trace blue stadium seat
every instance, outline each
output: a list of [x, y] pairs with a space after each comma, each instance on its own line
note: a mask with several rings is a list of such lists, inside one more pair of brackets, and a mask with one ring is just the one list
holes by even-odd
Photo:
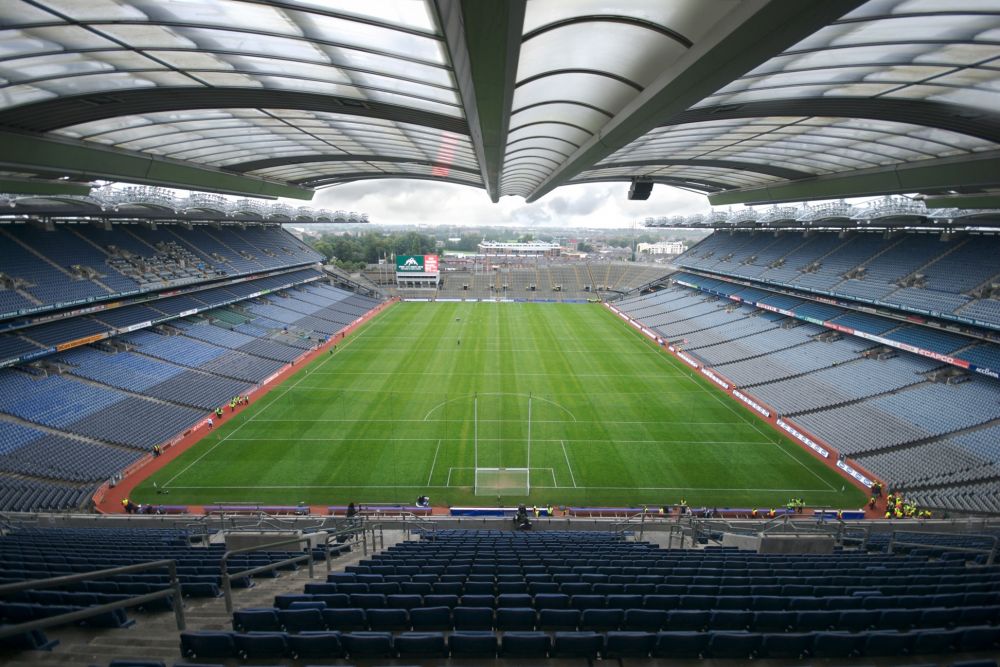
[[453, 658], [492, 658], [496, 656], [498, 648], [498, 641], [496, 635], [489, 631], [457, 631], [448, 636], [448, 647]]
[[253, 632], [249, 633], [233, 633], [233, 640], [238, 656], [245, 660], [258, 660], [284, 657], [288, 650], [285, 634], [272, 632]]
[[394, 609], [404, 609], [408, 610], [417, 607], [422, 606], [423, 602], [421, 595], [413, 594], [391, 594], [387, 596], [387, 607]]
[[248, 632], [255, 631], [280, 631], [282, 627], [278, 617], [277, 610], [270, 608], [263, 608], [259, 609], [248, 609], [238, 610], [234, 612], [233, 621], [233, 629], [236, 631]]
[[575, 630], [579, 627], [581, 615], [581, 611], [574, 609], [542, 609], [538, 614], [538, 629], [545, 631], [566, 630]]
[[667, 629], [671, 631], [699, 631], [705, 629], [708, 625], [710, 618], [710, 612], [701, 610], [673, 610], [668, 612], [667, 624], [666, 625]]
[[800, 659], [807, 655], [811, 651], [816, 632], [794, 633], [764, 634], [762, 641], [762, 653], [768, 657], [775, 658]]
[[753, 620], [751, 624], [751, 630], [758, 632], [785, 632], [795, 626], [797, 618], [797, 613], [789, 611], [755, 611], [753, 614]]
[[411, 627], [406, 609], [368, 609], [366, 613], [369, 629], [373, 631], [398, 631], [407, 630]]
[[502, 633], [500, 655], [506, 658], [546, 658], [551, 648], [551, 639], [545, 632], [523, 632], [516, 631]]
[[392, 633], [386, 632], [368, 632], [361, 631], [344, 634], [342, 640], [346, 652], [351, 660], [360, 659], [385, 658], [393, 657]]
[[414, 631], [442, 631], [452, 629], [452, 623], [451, 608], [444, 606], [438, 606], [436, 607], [417, 607], [409, 609], [409, 615], [411, 626]]
[[446, 606], [450, 608], [458, 607], [459, 601], [459, 595], [448, 593], [435, 593], [433, 594], [425, 595], [423, 599], [424, 606]]
[[713, 632], [709, 633], [709, 638], [707, 654], [714, 658], [750, 659], [755, 658], [761, 647], [762, 641], [762, 635], [758, 633], [740, 632]]
[[319, 609], [314, 608], [310, 609], [294, 609], [278, 610], [278, 616], [281, 624], [286, 632], [291, 633], [296, 633], [306, 631], [323, 631], [327, 629], [323, 616], [323, 612]]
[[404, 632], [397, 635], [393, 642], [396, 652], [401, 659], [416, 658], [446, 658], [448, 654], [444, 635], [440, 632]]
[[968, 627], [962, 630], [957, 646], [960, 651], [965, 652], [990, 651], [1000, 647], [1000, 628], [989, 626], [980, 626], [976, 627]]
[[554, 633], [551, 654], [553, 658], [560, 658], [564, 657], [596, 659], [604, 648], [604, 636], [595, 632], [577, 631], [558, 631]]
[[655, 658], [701, 658], [707, 648], [709, 637], [708, 633], [689, 631], [662, 631], [656, 634], [657, 640], [651, 655]]
[[580, 629], [585, 630], [602, 631], [617, 630], [621, 627], [625, 614], [624, 610], [616, 609], [586, 609], [582, 612], [580, 624]]
[[227, 658], [236, 657], [236, 649], [231, 633], [210, 631], [185, 631], [180, 634], [182, 655], [188, 658]]
[[605, 657], [609, 659], [620, 658], [647, 658], [652, 651], [656, 643], [656, 634], [652, 632], [622, 631], [611, 631], [606, 633]]
[[668, 615], [666, 611], [658, 609], [626, 609], [621, 627], [623, 630], [636, 631], [648, 631], [655, 632], [665, 627]]
[[528, 607], [519, 608], [513, 607], [501, 607], [496, 610], [496, 628], [501, 631], [520, 630], [534, 630], [537, 620], [535, 609]]
[[492, 607], [463, 607], [455, 610], [453, 617], [455, 630], [465, 631], [490, 630], [494, 628], [494, 611]]
[[858, 653], [858, 642], [861, 636], [840, 632], [824, 632], [816, 632], [811, 653], [816, 657], [827, 658], [851, 657]]
[[874, 631], [865, 634], [860, 647], [861, 654], [867, 657], [884, 656], [888, 657], [910, 654], [913, 638], [910, 634], [891, 631]]
[[[558, 593], [556, 594], [538, 594], [534, 596], [534, 608], [538, 610], [553, 609], [568, 609], [570, 606], [570, 598], [567, 594]], [[503, 598], [502, 594], [500, 597]]]
[[288, 635], [286, 639], [290, 656], [294, 659], [301, 660], [313, 658], [320, 659], [341, 658], [345, 655], [339, 632], [331, 631], [316, 632], [306, 631], [293, 635]]
[[324, 622], [330, 630], [336, 630], [346, 632], [357, 630], [364, 630], [368, 628], [368, 623], [365, 610], [356, 608], [336, 608], [334, 609], [327, 609], [322, 612]]
[[719, 610], [711, 612], [709, 621], [709, 630], [747, 630], [750, 626], [754, 617], [752, 612], [748, 611], [726, 610]]

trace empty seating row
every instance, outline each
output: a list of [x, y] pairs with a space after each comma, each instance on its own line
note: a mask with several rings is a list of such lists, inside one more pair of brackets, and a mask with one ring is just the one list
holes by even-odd
[[222, 226], [210, 230], [200, 227], [192, 229], [179, 225], [162, 225], [156, 230], [118, 225], [105, 229], [83, 226], [58, 224], [46, 231], [27, 225], [5, 225], [0, 234], [0, 252], [5, 258], [4, 272], [15, 281], [18, 299], [8, 299], [7, 307], [0, 310], [4, 314], [41, 306], [53, 307], [88, 299], [110, 299], [121, 293], [144, 292], [182, 284], [318, 262], [322, 256], [277, 225], [248, 227]]
[[[240, 631], [281, 631], [292, 632], [331, 630], [369, 630], [392, 631], [425, 630], [609, 630], [751, 630], [765, 632], [795, 632], [829, 630], [857, 631], [883, 629], [902, 630], [988, 624], [995, 625], [1000, 621], [1000, 604], [950, 607], [863, 609], [825, 608], [821, 601], [815, 608], [796, 609], [768, 608], [764, 604], [757, 610], [739, 608], [691, 609], [623, 608], [597, 608], [561, 606], [502, 606], [495, 609], [476, 600], [460, 600], [458, 607], [441, 604], [447, 600], [421, 600], [419, 596], [396, 596], [397, 607], [336, 606], [344, 596], [328, 595], [310, 601], [284, 598], [287, 607], [245, 609], [234, 612], [233, 629]], [[363, 605], [366, 601], [355, 595], [349, 602], [353, 605]], [[402, 597], [414, 597], [410, 602]]]
[[757, 657], [783, 658], [923, 655], [957, 650], [970, 652], [994, 650], [1000, 643], [1000, 628], [982, 626], [951, 630], [930, 630], [901, 633], [880, 631], [855, 633], [817, 632], [790, 634], [770, 634], [746, 632], [614, 632], [558, 631], [552, 634], [532, 631], [509, 631], [498, 636], [491, 632], [457, 632], [447, 636], [439, 632], [405, 632], [395, 636], [387, 632], [323, 632], [294, 635], [278, 632], [247, 633], [202, 631], [181, 633], [181, 652], [190, 659], [242, 658], [249, 660], [290, 657], [294, 659], [348, 657], [352, 659], [392, 658], [539, 658], [647, 658], [723, 658], [746, 659]]

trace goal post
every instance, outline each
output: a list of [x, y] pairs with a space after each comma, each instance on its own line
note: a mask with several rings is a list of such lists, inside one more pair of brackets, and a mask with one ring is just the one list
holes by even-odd
[[531, 432], [531, 395], [528, 396], [527, 411], [527, 442], [526, 459], [523, 467], [503, 467], [502, 446], [502, 438], [499, 444], [501, 448], [498, 463], [500, 467], [480, 467], [479, 462], [478, 393], [474, 397], [473, 405], [474, 419], [473, 429], [474, 441], [474, 468], [475, 472], [474, 487], [474, 496], [527, 496], [530, 492]]

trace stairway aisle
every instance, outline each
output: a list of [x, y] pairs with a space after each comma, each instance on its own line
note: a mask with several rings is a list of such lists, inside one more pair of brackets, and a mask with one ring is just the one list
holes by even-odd
[[[173, 612], [156, 612], [150, 613], [128, 610], [129, 618], [137, 621], [132, 627], [124, 629], [90, 629], [75, 627], [52, 628], [46, 631], [49, 639], [59, 639], [59, 644], [51, 651], [24, 651], [7, 656], [0, 654], [0, 663], [6, 667], [33, 667], [51, 665], [70, 667], [108, 664], [113, 659], [125, 658], [161, 660], [168, 666], [185, 660], [180, 653], [180, 640]], [[272, 607], [276, 594], [301, 592], [309, 579], [307, 568], [301, 567], [294, 571], [281, 571], [279, 578], [257, 577], [254, 588], [233, 590], [233, 608]], [[184, 599], [187, 630], [232, 630], [232, 615], [225, 610], [224, 599], [220, 598]], [[367, 557], [358, 542], [352, 551], [333, 560], [332, 571], [338, 571]], [[402, 530], [384, 532], [384, 544], [386, 548], [406, 539]], [[317, 561], [314, 566], [315, 576], [311, 581], [320, 582], [325, 580], [326, 570], [324, 563]]]

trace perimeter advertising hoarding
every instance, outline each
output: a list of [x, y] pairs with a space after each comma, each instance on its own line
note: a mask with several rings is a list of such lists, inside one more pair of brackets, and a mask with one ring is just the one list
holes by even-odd
[[396, 256], [396, 271], [397, 275], [408, 276], [420, 275], [421, 276], [437, 276], [439, 273], [439, 259], [438, 255], [419, 255], [415, 256]]

